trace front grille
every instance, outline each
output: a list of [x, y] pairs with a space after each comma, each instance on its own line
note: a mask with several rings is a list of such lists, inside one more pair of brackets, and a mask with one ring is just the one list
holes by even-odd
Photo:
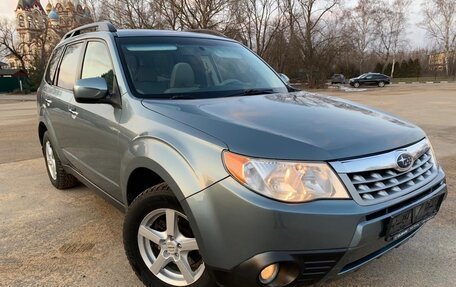
[[414, 190], [425, 184], [434, 178], [437, 173], [437, 168], [432, 156], [432, 152], [430, 148], [428, 148], [418, 155], [410, 169], [404, 172], [400, 172], [393, 168], [380, 169], [368, 171], [352, 173], [347, 173], [348, 177], [363, 201], [375, 201], [379, 199], [385, 199], [400, 194], [405, 194]]

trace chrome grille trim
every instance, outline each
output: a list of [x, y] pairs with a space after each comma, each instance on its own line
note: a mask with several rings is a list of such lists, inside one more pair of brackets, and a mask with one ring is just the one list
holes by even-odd
[[[386, 153], [374, 156], [330, 163], [339, 175], [354, 198], [359, 203], [365, 205], [370, 205], [386, 201], [411, 192], [421, 187], [434, 179], [438, 172], [438, 170], [429, 141], [426, 139], [410, 146]], [[397, 159], [401, 153], [409, 153], [413, 158], [413, 164], [410, 169], [403, 171], [398, 170]]]
[[411, 154], [414, 160], [424, 153], [430, 146], [428, 139], [423, 139], [423, 140], [413, 145], [386, 153], [374, 156], [367, 157], [356, 159], [333, 162], [331, 164], [335, 170], [339, 173], [351, 173], [369, 171], [392, 168], [395, 168], [397, 164], [396, 160], [398, 155], [405, 152]]

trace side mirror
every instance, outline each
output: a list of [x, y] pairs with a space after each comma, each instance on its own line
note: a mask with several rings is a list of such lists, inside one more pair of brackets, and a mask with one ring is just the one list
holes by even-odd
[[76, 102], [81, 103], [107, 103], [106, 98], [108, 94], [108, 88], [107, 83], [105, 79], [100, 77], [91, 78], [81, 79], [77, 81], [73, 89], [74, 95]]
[[290, 84], [290, 80], [288, 76], [282, 73], [279, 73], [280, 78], [284, 81], [287, 85]]

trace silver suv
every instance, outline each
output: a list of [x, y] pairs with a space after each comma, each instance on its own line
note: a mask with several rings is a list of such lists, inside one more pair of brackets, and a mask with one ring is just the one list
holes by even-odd
[[136, 274], [147, 286], [298, 286], [326, 280], [356, 269], [407, 241], [430, 219], [437, 213], [447, 192], [444, 173], [438, 164], [429, 141], [422, 129], [393, 116], [344, 100], [298, 91], [288, 85], [286, 77], [277, 73], [260, 58], [238, 42], [222, 37], [198, 33], [143, 30], [118, 30], [107, 21], [81, 27], [68, 33], [55, 49], [38, 93], [39, 133], [50, 181], [57, 189], [68, 189], [81, 182], [98, 192], [126, 213], [123, 236], [126, 254]]

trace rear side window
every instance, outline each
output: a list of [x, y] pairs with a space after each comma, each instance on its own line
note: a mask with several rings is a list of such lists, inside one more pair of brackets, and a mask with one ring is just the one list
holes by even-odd
[[106, 81], [110, 92], [112, 93], [113, 88], [114, 76], [113, 68], [110, 56], [107, 48], [105, 44], [101, 42], [89, 42], [86, 51], [82, 70], [82, 74], [81, 79], [100, 77], [104, 78]]
[[53, 53], [46, 72], [45, 79], [48, 84], [53, 85], [54, 83], [55, 74], [61, 55], [63, 49], [61, 47], [56, 49], [55, 49]]
[[77, 43], [79, 44], [74, 44], [67, 47], [60, 66], [57, 85], [65, 89], [72, 90], [74, 86], [78, 72], [78, 66], [83, 46], [83, 43]]

